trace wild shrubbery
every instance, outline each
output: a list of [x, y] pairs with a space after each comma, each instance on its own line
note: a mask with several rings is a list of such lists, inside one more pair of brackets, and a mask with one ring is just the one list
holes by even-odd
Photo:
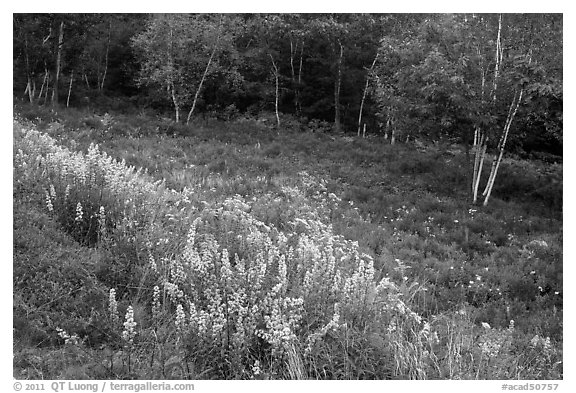
[[[170, 343], [186, 365], [206, 358], [197, 354], [217, 351], [219, 357], [210, 359], [221, 366], [228, 363], [230, 369], [218, 371], [225, 377], [247, 377], [255, 361], [274, 377], [287, 376], [282, 360], [289, 352], [293, 360], [289, 367], [304, 367], [309, 364], [318, 341], [343, 325], [358, 331], [414, 319], [418, 330], [421, 320], [403, 302], [395, 285], [387, 279], [376, 280], [372, 259], [359, 252], [357, 245], [333, 234], [330, 227], [310, 215], [292, 218], [286, 225], [293, 230], [284, 233], [250, 215], [251, 206], [239, 197], [228, 199], [220, 206], [209, 207], [197, 212], [186, 197], [187, 189], [180, 194], [150, 181], [133, 169], [99, 152], [98, 146], [91, 146], [87, 154], [73, 153], [58, 145], [48, 136], [15, 124], [16, 154], [15, 158], [16, 196], [21, 188], [35, 183], [43, 191], [46, 210], [62, 227], [83, 245], [100, 247], [113, 254], [132, 252], [137, 259], [139, 254], [148, 254], [143, 262], [123, 261], [134, 265], [133, 276], [123, 275], [127, 282], [122, 282], [117, 273], [103, 279], [108, 283], [114, 283], [125, 296], [142, 303], [144, 318], [122, 331], [125, 353], [142, 355], [152, 337], [158, 338], [161, 331], [181, 344]], [[110, 323], [119, 327], [117, 307], [110, 305], [112, 312]], [[374, 331], [385, 343], [387, 331]], [[310, 375], [307, 369], [297, 369], [298, 375]], [[111, 288], [111, 302], [116, 295], [116, 288]], [[299, 193], [298, 189], [287, 190], [291, 193]]]
[[[81, 371], [94, 378], [401, 378], [561, 378], [561, 351], [549, 340], [521, 335], [513, 329], [492, 329], [476, 326], [465, 309], [458, 313], [431, 314], [425, 319], [413, 310], [422, 309], [420, 301], [427, 287], [405, 277], [405, 266], [399, 261], [377, 259], [378, 264], [354, 242], [336, 234], [330, 223], [337, 217], [347, 217], [349, 222], [362, 222], [360, 215], [329, 190], [325, 182], [301, 172], [296, 183], [278, 182], [278, 189], [249, 198], [235, 196], [205, 201], [192, 187], [176, 191], [100, 151], [96, 145], [90, 146], [86, 154], [67, 150], [50, 137], [17, 122], [14, 126], [14, 203], [28, 203], [44, 210], [51, 220], [81, 244], [93, 250], [88, 275], [91, 279], [78, 290], [82, 293], [92, 286], [98, 294], [90, 311], [78, 307], [77, 314], [85, 323], [74, 323], [43, 330], [57, 346], [52, 355], [61, 362], [65, 372], [47, 371], [51, 377], [74, 376], [75, 361], [91, 364]], [[25, 286], [15, 286], [15, 303], [34, 308], [43, 305], [20, 298]], [[227, 182], [212, 173], [209, 188], [225, 188]], [[71, 275], [60, 277], [49, 275], [43, 279], [63, 286]], [[103, 333], [96, 338], [85, 335], [94, 325]], [[536, 362], [531, 358], [541, 346], [547, 353]], [[18, 265], [16, 269], [26, 276], [27, 265]], [[26, 362], [16, 355], [16, 360], [24, 369]], [[19, 318], [31, 315], [21, 310]], [[43, 287], [34, 289], [42, 296]], [[388, 277], [386, 270], [397, 272]]]

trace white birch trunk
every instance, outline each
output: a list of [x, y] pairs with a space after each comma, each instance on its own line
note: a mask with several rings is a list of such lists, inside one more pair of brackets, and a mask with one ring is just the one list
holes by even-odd
[[66, 104], [67, 109], [69, 106], [69, 102], [71, 94], [73, 81], [74, 73], [74, 71], [72, 70], [70, 78], [70, 82], [69, 87]]
[[34, 93], [32, 88], [32, 84], [30, 76], [28, 76], [27, 85], [25, 90], [24, 95], [28, 95], [29, 101], [31, 103], [33, 103], [34, 99]]
[[62, 21], [60, 25], [59, 37], [57, 51], [56, 67], [55, 74], [55, 79], [52, 92], [52, 106], [56, 105], [58, 100], [58, 84], [60, 72], [61, 64], [61, 57], [63, 40], [64, 28], [64, 22]]
[[302, 111], [300, 98], [301, 94], [300, 91], [302, 80], [303, 60], [304, 40], [302, 40], [301, 44], [300, 53], [299, 66], [298, 79], [298, 83], [296, 93], [297, 101], [297, 105], [296, 112], [297, 110], [297, 115], [300, 116]]
[[490, 197], [495, 180], [503, 155], [507, 139], [512, 122], [516, 114], [523, 95], [523, 90], [521, 90], [515, 104], [512, 101], [510, 109], [514, 106], [514, 110], [509, 113], [503, 132], [501, 143], [499, 149], [498, 157], [493, 166], [492, 169], [487, 187], [483, 194], [485, 197], [483, 204], [485, 206], [487, 205]]
[[335, 105], [335, 118], [334, 123], [336, 132], [341, 132], [341, 124], [340, 101], [340, 96], [341, 80], [342, 68], [343, 50], [343, 46], [339, 41], [340, 52], [337, 64], [337, 77], [335, 83], [334, 103]]
[[49, 89], [50, 75], [47, 70], [46, 88], [44, 94], [44, 98], [43, 105], [46, 105], [47, 102]]
[[222, 17], [221, 15], [220, 22], [218, 27], [218, 31], [213, 50], [209, 58], [208, 62], [201, 79], [197, 90], [195, 94], [192, 106], [189, 113], [188, 112], [187, 120], [186, 124], [189, 124], [191, 118], [197, 104], [198, 99], [204, 82], [208, 73], [210, 66], [215, 55], [218, 49], [219, 42], [220, 38], [220, 32], [222, 21]]
[[111, 21], [109, 21], [109, 27], [107, 44], [106, 49], [105, 58], [105, 62], [103, 75], [100, 86], [100, 91], [102, 91], [103, 90], [106, 77], [107, 73], [108, 63], [109, 51], [111, 36]]
[[361, 122], [362, 120], [363, 108], [369, 85], [370, 78], [371, 72], [372, 72], [378, 58], [378, 53], [377, 53], [367, 74], [364, 90], [359, 111], [358, 125], [358, 129], [357, 132], [359, 137], [360, 135]]
[[176, 123], [179, 123], [180, 119], [180, 106], [177, 99], [175, 91], [175, 88], [173, 83], [169, 84], [169, 88], [174, 106], [175, 110], [175, 117]]
[[187, 124], [189, 124], [191, 118], [197, 104], [198, 99], [204, 82], [209, 70], [210, 65], [215, 54], [217, 47], [215, 47], [210, 57], [199, 84], [195, 94], [192, 106], [187, 117]]
[[502, 24], [502, 14], [499, 15], [498, 33], [496, 43], [495, 65], [492, 98], [494, 103], [496, 100], [497, 89], [499, 74], [500, 66], [502, 58], [501, 34]]
[[279, 131], [280, 126], [279, 107], [279, 74], [278, 69], [271, 54], [269, 54], [273, 67], [275, 79], [275, 111], [277, 122], [277, 126]]
[[41, 98], [44, 91], [44, 88], [46, 84], [48, 75], [48, 71], [45, 67], [45, 72], [43, 80], [40, 91], [38, 96], [39, 100]]
[[483, 164], [485, 159], [487, 147], [487, 143], [482, 143], [477, 145], [477, 151], [475, 154], [475, 167], [473, 183], [473, 201], [474, 205], [477, 201], [478, 195], [478, 190], [480, 182], [483, 169]]

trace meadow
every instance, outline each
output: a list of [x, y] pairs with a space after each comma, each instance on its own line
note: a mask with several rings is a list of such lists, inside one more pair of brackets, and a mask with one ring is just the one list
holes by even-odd
[[330, 132], [328, 123], [285, 120], [281, 129], [270, 126], [274, 118], [198, 118], [186, 126], [149, 114], [94, 113], [75, 109], [54, 111], [32, 106], [15, 106], [14, 131], [14, 378], [23, 379], [563, 379], [562, 164], [508, 156], [504, 160], [488, 207], [469, 204], [466, 154], [459, 145], [393, 144], [378, 136], [363, 138]]

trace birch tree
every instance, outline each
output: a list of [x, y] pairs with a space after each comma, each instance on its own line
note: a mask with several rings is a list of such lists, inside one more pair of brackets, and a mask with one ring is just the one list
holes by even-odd
[[370, 68], [365, 71], [367, 71], [366, 82], [364, 88], [359, 112], [358, 123], [357, 136], [360, 136], [360, 132], [362, 121], [363, 109], [369, 86], [370, 80], [373, 76], [373, 71], [377, 61], [378, 57], [378, 53], [377, 53], [374, 59]]
[[[381, 42], [381, 53], [382, 60], [377, 72], [379, 100], [382, 107], [381, 114], [390, 120], [390, 114], [395, 112], [410, 129], [417, 129], [421, 133], [440, 132], [450, 138], [457, 138], [471, 148], [472, 154], [469, 190], [472, 203], [488, 204], [516, 118], [532, 86], [542, 80], [542, 68], [533, 61], [534, 41], [526, 39], [528, 29], [534, 26], [529, 16], [518, 16], [509, 22], [505, 15], [437, 15], [428, 17], [421, 26], [418, 35], [412, 39], [386, 39]], [[485, 162], [490, 160], [488, 175], [484, 176]], [[415, 119], [412, 125], [405, 119]]]
[[186, 118], [188, 124], [197, 108], [203, 92], [203, 87], [208, 79], [220, 68], [219, 57], [223, 52], [232, 50], [233, 30], [224, 25], [228, 18], [222, 15], [199, 15], [169, 14], [167, 15], [153, 15], [149, 20], [144, 31], [132, 39], [133, 46], [141, 58], [141, 69], [139, 79], [140, 86], [147, 85], [159, 92], [166, 91], [165, 97], [171, 101], [174, 108], [176, 121], [180, 121], [181, 117], [180, 113], [184, 105], [191, 105]]

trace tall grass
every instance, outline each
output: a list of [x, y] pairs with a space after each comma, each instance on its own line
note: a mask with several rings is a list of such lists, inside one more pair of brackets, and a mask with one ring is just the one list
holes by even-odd
[[[14, 201], [30, 200], [79, 243], [96, 251], [98, 260], [93, 274], [110, 290], [89, 317], [110, 332], [98, 342], [104, 350], [95, 350], [68, 326], [54, 332], [60, 346], [83, 358], [90, 356], [105, 367], [100, 372], [109, 377], [145, 378], [415, 378], [508, 378], [528, 375], [554, 379], [561, 376], [561, 353], [554, 341], [517, 334], [513, 328], [493, 329], [477, 325], [473, 319], [450, 311], [425, 318], [418, 311], [427, 288], [407, 277], [402, 261], [365, 253], [359, 243], [336, 233], [331, 223], [339, 216], [373, 229], [354, 209], [329, 190], [328, 183], [306, 173], [298, 173], [297, 180], [261, 179], [268, 188], [250, 198], [231, 194], [229, 179], [213, 174], [185, 180], [190, 185], [176, 190], [147, 174], [112, 158], [92, 144], [85, 153], [71, 151], [31, 126], [14, 122]], [[209, 199], [201, 188], [220, 190], [222, 197]], [[531, 354], [545, 345], [547, 353], [535, 362]], [[421, 231], [431, 234], [433, 219]], [[409, 209], [401, 210], [399, 218], [412, 214]], [[387, 268], [399, 274], [386, 275]]]

